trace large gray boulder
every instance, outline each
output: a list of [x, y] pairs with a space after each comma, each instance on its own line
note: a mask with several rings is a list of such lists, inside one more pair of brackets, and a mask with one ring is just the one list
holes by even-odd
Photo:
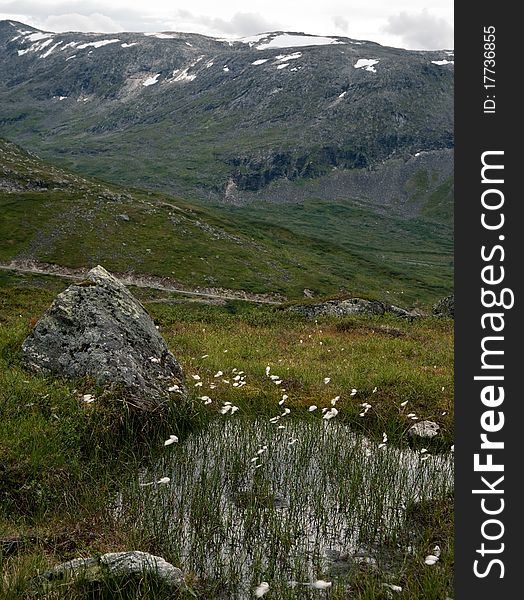
[[65, 582], [78, 579], [94, 582], [101, 581], [108, 577], [128, 577], [150, 575], [172, 588], [177, 588], [183, 585], [183, 572], [161, 557], [138, 551], [128, 551], [104, 554], [97, 558], [79, 558], [62, 563], [43, 573], [40, 579], [55, 582]]
[[177, 386], [182, 397], [186, 394], [181, 367], [166, 345], [146, 310], [119, 281], [99, 265], [89, 271], [84, 281], [73, 284], [58, 296], [23, 343], [22, 348], [26, 364], [32, 369], [54, 374], [74, 377], [91, 376], [100, 384], [121, 384], [129, 392], [129, 401], [140, 409], [149, 410], [156, 409], [166, 401], [169, 396], [168, 388]]

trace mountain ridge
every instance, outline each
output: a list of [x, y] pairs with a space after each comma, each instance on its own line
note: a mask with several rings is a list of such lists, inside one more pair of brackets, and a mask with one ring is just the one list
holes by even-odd
[[408, 159], [418, 153], [453, 148], [453, 61], [451, 51], [409, 51], [341, 37], [326, 37], [278, 31], [236, 41], [215, 39], [198, 34], [172, 32], [100, 34], [43, 32], [11, 21], [0, 22], [0, 37], [4, 58], [0, 72], [1, 122], [4, 134], [56, 163], [121, 184], [152, 187], [175, 193], [192, 193], [202, 198], [225, 199], [233, 184], [240, 193], [258, 192], [277, 180], [302, 181], [329, 176], [333, 170], [373, 169], [388, 159]]

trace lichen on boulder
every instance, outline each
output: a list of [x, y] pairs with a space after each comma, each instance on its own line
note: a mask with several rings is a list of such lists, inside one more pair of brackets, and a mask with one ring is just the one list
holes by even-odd
[[139, 551], [128, 551], [103, 554], [97, 558], [77, 558], [55, 566], [42, 574], [39, 579], [40, 583], [46, 581], [60, 584], [67, 583], [76, 579], [93, 582], [99, 582], [111, 577], [125, 577], [130, 578], [134, 576], [142, 577], [148, 575], [157, 579], [164, 584], [171, 588], [180, 588], [183, 584], [183, 572], [161, 557]]
[[91, 376], [100, 384], [119, 384], [125, 388], [132, 404], [143, 410], [153, 410], [164, 404], [169, 397], [168, 388], [177, 385], [182, 397], [186, 394], [181, 366], [168, 348], [148, 313], [139, 301], [135, 299], [122, 283], [100, 265], [89, 271], [83, 281], [74, 283], [56, 297], [52, 304], [23, 343], [22, 349], [25, 362], [31, 369], [63, 376], [76, 377]]
[[454, 293], [439, 300], [433, 307], [433, 314], [437, 316], [454, 318]]

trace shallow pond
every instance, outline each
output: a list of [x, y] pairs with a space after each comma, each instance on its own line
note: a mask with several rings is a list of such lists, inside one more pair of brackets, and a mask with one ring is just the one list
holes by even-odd
[[[167, 446], [162, 460], [151, 470], [141, 473], [137, 482], [124, 492], [122, 506], [133, 508], [120, 511], [122, 517], [136, 518], [136, 526], [157, 542], [159, 548], [186, 572], [201, 580], [221, 582], [223, 592], [215, 597], [236, 598], [253, 597], [255, 587], [263, 580], [282, 590], [275, 598], [296, 597], [284, 591], [302, 586], [297, 597], [304, 598], [308, 583], [318, 579], [331, 580], [344, 577], [357, 565], [367, 564], [371, 568], [395, 571], [395, 553], [405, 553], [398, 542], [409, 528], [405, 511], [407, 504], [445, 497], [453, 488], [453, 455], [435, 455], [390, 447], [386, 440], [379, 444], [354, 433], [336, 420], [302, 420], [283, 418], [276, 423], [226, 415], [181, 443]], [[149, 483], [166, 477], [171, 478], [169, 483]]]

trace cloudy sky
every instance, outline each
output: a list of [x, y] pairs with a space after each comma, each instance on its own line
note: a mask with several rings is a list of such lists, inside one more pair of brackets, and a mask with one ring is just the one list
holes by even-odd
[[230, 0], [32, 0], [0, 0], [0, 19], [13, 19], [48, 31], [89, 31], [104, 32], [135, 31], [180, 31], [200, 33], [217, 37], [241, 37], [274, 30], [296, 31], [324, 35], [342, 35], [357, 39], [373, 40], [382, 44], [412, 49], [449, 49], [453, 47], [453, 0], [367, 0], [317, 0], [313, 1], [253, 0], [242, 2]]

